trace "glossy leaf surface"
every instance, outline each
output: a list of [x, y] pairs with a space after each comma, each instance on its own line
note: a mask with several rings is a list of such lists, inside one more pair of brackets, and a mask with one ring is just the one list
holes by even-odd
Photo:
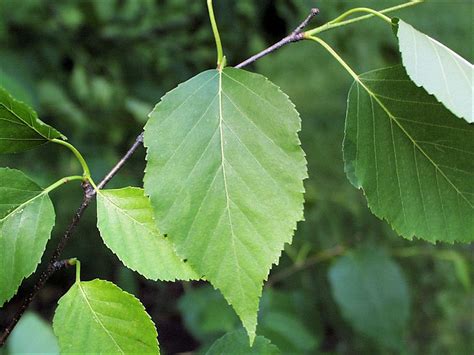
[[399, 348], [403, 342], [403, 335], [406, 329], [410, 311], [410, 298], [406, 281], [398, 266], [380, 250], [372, 249], [363, 249], [352, 251], [341, 257], [332, 265], [329, 271], [329, 279], [333, 295], [343, 316], [357, 331], [370, 337], [377, 342], [395, 349]]
[[151, 206], [149, 200], [144, 194], [143, 189], [128, 187], [123, 189], [107, 190], [101, 190], [97, 195], [97, 207], [98, 227], [105, 244], [112, 250], [127, 267], [140, 273], [149, 279], [169, 281], [199, 279], [199, 277], [176, 253], [171, 242], [160, 233], [155, 223]]
[[14, 153], [24, 151], [45, 143], [51, 139], [58, 138], [65, 139], [65, 137], [59, 132], [39, 119], [35, 111], [25, 104], [16, 100], [4, 89], [0, 87], [0, 153]]
[[303, 180], [306, 176], [306, 163], [297, 133], [300, 129], [300, 119], [293, 105], [281, 91], [264, 77], [241, 70], [226, 67], [223, 71], [208, 70], [187, 81], [166, 95], [153, 111], [145, 128], [145, 144], [147, 148], [147, 166], [145, 176], [145, 192], [150, 196], [158, 226], [175, 244], [179, 255], [187, 259], [193, 268], [219, 289], [238, 314], [252, 339], [255, 333], [258, 304], [263, 282], [267, 277], [272, 264], [277, 262], [285, 243], [291, 242], [296, 223], [303, 218]]
[[6, 168], [0, 168], [0, 194], [1, 198], [0, 211], [0, 306], [15, 294], [22, 281], [36, 270], [37, 265], [40, 261], [55, 222], [55, 214], [53, 205], [47, 193], [20, 171]]
[[474, 240], [474, 135], [474, 126], [455, 118], [453, 114], [423, 89], [416, 86], [409, 78], [401, 66], [373, 71], [360, 76], [360, 82], [355, 82], [349, 94], [344, 144], [345, 168], [349, 178], [355, 186], [363, 189], [372, 212], [379, 217], [387, 220], [400, 235], [410, 239], [414, 236], [430, 241], [469, 242]]
[[473, 83], [474, 75], [474, 66], [465, 59], [444, 45], [414, 28], [409, 24], [401, 20], [396, 20], [398, 27], [397, 33], [402, 60], [409, 76], [417, 85], [425, 88], [428, 93], [432, 94], [442, 103], [457, 116], [464, 119], [470, 123], [474, 123], [474, 87]]
[[77, 281], [59, 301], [53, 321], [54, 332], [58, 338], [61, 353], [112, 353], [159, 354], [156, 328], [140, 301], [132, 295], [125, 292], [112, 283], [97, 279], [88, 282]]

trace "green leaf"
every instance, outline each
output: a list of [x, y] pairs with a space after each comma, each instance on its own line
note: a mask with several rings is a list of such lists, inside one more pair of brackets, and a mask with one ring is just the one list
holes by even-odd
[[206, 355], [220, 355], [224, 354], [229, 355], [238, 355], [242, 354], [251, 355], [251, 354], [258, 355], [277, 355], [281, 353], [275, 345], [271, 344], [269, 340], [261, 336], [257, 336], [252, 347], [250, 347], [245, 332], [242, 330], [238, 330], [227, 334], [218, 339], [207, 352]]
[[102, 280], [96, 279], [88, 282], [77, 281], [63, 297], [59, 300], [53, 321], [54, 332], [58, 338], [60, 348], [62, 353], [72, 352], [77, 353], [159, 353], [156, 328], [142, 304], [134, 296], [123, 291], [112, 283]]
[[26, 312], [21, 318], [9, 337], [7, 344], [8, 352], [10, 354], [31, 354], [35, 353], [48, 354], [59, 354], [59, 348], [56, 337], [54, 335], [51, 326], [36, 314], [32, 312]]
[[15, 294], [23, 279], [32, 274], [40, 261], [55, 222], [55, 214], [53, 205], [47, 193], [20, 171], [6, 168], [0, 168], [0, 268], [0, 307]]
[[458, 241], [469, 242], [474, 240], [474, 141], [474, 126], [462, 120], [454, 119], [454, 115], [424, 90], [416, 86], [408, 77], [402, 67], [393, 67], [374, 71], [361, 75], [360, 82], [355, 82], [349, 94], [344, 143], [345, 169], [351, 182], [357, 187], [363, 187], [371, 211], [380, 218], [386, 219], [399, 234], [410, 239], [414, 236], [430, 241]]
[[255, 334], [258, 304], [263, 282], [267, 277], [272, 264], [277, 262], [285, 243], [290, 243], [297, 222], [303, 218], [303, 179], [307, 176], [306, 163], [297, 133], [300, 129], [300, 119], [289, 98], [263, 76], [236, 69], [226, 67], [223, 71], [209, 70], [194, 77], [166, 95], [150, 115], [150, 119], [145, 128], [145, 143], [148, 161], [144, 180], [146, 193], [150, 196], [157, 223], [161, 231], [169, 236], [176, 246], [178, 254], [187, 259], [194, 269], [218, 288], [240, 317], [252, 340]]
[[42, 122], [38, 117], [35, 111], [25, 104], [16, 100], [4, 89], [0, 87], [0, 153], [14, 153], [24, 151], [45, 143], [50, 140], [56, 138], [66, 139], [62, 134], [50, 126]]
[[193, 271], [189, 265], [176, 255], [172, 243], [160, 233], [155, 224], [149, 199], [144, 194], [143, 189], [131, 187], [121, 189], [109, 190], [100, 190], [97, 196], [97, 214], [98, 220], [97, 224], [104, 242], [119, 258], [127, 267], [140, 273], [149, 279], [171, 281], [178, 280], [196, 280], [200, 277]]
[[398, 349], [403, 342], [403, 336], [409, 318], [410, 308], [410, 300], [407, 283], [398, 265], [388, 258], [384, 252], [374, 249], [361, 249], [352, 251], [341, 257], [332, 265], [329, 271], [329, 279], [333, 295], [344, 317], [355, 330], [370, 337], [381, 344]]
[[399, 19], [393, 19], [397, 25], [397, 33], [402, 60], [409, 76], [418, 86], [423, 86], [428, 92], [434, 96], [458, 117], [463, 118], [470, 123], [474, 123], [473, 83], [474, 73], [474, 66], [449, 48], [437, 41], [412, 27], [412, 26]]

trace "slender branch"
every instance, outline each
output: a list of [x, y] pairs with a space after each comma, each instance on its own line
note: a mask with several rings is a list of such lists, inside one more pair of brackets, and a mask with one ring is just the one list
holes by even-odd
[[143, 137], [144, 133], [142, 131], [137, 137], [134, 143], [133, 144], [126, 153], [120, 160], [110, 171], [97, 186], [100, 189], [102, 189], [117, 173], [130, 158], [135, 152], [143, 142]]
[[298, 25], [292, 33], [293, 34], [295, 35], [302, 32], [303, 30], [315, 16], [319, 14], [320, 10], [317, 8], [312, 8], [310, 11], [310, 12], [304, 21], [299, 25]]
[[[368, 9], [371, 13], [351, 19], [339, 22], [333, 22], [337, 20], [342, 20], [342, 18], [338, 18], [325, 24], [305, 32], [302, 32], [304, 28], [315, 15], [319, 13], [319, 9], [312, 9], [310, 14], [308, 16], [292, 33], [271, 46], [265, 49], [244, 61], [235, 66], [235, 68], [240, 68], [244, 67], [269, 54], [290, 43], [296, 42], [307, 39], [311, 35], [327, 31], [334, 28], [340, 27], [360, 21], [364, 21], [373, 17], [376, 15], [383, 18], [386, 22], [390, 19], [381, 14], [383, 14], [399, 10], [422, 3], [425, 0], [414, 0], [406, 3], [395, 6], [378, 11], [364, 8], [365, 13]], [[349, 13], [345, 13], [344, 17]]]
[[307, 25], [311, 20], [311, 19], [319, 13], [319, 9], [313, 8], [310, 13], [302, 23], [298, 25], [292, 33], [282, 39], [271, 46], [254, 55], [251, 57], [235, 66], [235, 68], [242, 68], [271, 53], [285, 45], [290, 43], [297, 42], [304, 39], [302, 31]]
[[[34, 285], [32, 290], [24, 300], [22, 304], [12, 319], [2, 331], [0, 337], [0, 347], [4, 345], [8, 337], [37, 294], [44, 286], [48, 279], [57, 271], [66, 266], [66, 264], [72, 264], [72, 258], [68, 261], [59, 261], [61, 255], [68, 241], [76, 229], [85, 211], [95, 196], [97, 192], [88, 181], [83, 181], [82, 186], [84, 191], [82, 203], [77, 210], [48, 263], [46, 270], [42, 272], [39, 278]], [[143, 131], [136, 139], [134, 143], [125, 154], [102, 180], [97, 187], [102, 188], [111, 180], [141, 145], [143, 141]]]
[[[339, 21], [344, 14], [333, 20], [328, 22], [325, 24], [310, 30], [305, 33], [308, 35], [313, 35], [330, 30], [331, 29], [344, 26], [361, 21], [369, 19], [375, 16], [372, 12], [368, 14], [357, 17], [343, 21]], [[378, 11], [376, 11], [380, 14], [384, 14], [400, 10], [404, 8], [420, 4], [425, 0], [414, 0], [408, 2]]]

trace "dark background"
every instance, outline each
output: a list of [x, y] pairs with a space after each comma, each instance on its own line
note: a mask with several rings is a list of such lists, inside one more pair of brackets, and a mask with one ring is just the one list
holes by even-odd
[[[459, 274], [468, 272], [472, 259], [472, 246], [439, 244], [435, 246], [425, 242], [404, 240], [370, 213], [362, 193], [352, 187], [344, 175], [341, 149], [346, 100], [351, 78], [324, 50], [313, 43], [300, 42], [286, 47], [247, 68], [267, 76], [291, 97], [302, 117], [303, 125], [301, 140], [308, 159], [310, 177], [306, 182], [305, 222], [300, 223], [293, 244], [287, 247], [278, 267], [273, 268], [264, 298], [277, 312], [291, 315], [289, 323], [298, 325], [283, 332], [274, 331], [272, 341], [288, 353], [310, 353], [323, 352], [347, 354], [389, 353], [396, 350], [385, 348], [376, 341], [358, 333], [343, 318], [332, 296], [327, 277], [328, 268], [342, 251], [361, 245], [385, 250], [401, 268], [409, 285], [411, 297], [411, 315], [400, 352], [419, 354], [466, 354], [473, 350], [473, 292]], [[0, 5], [0, 83], [19, 99], [30, 104], [44, 121], [59, 129], [85, 155], [96, 181], [100, 180], [128, 148], [141, 130], [151, 109], [164, 93], [201, 71], [215, 66], [215, 48], [204, 1], [172, 0], [99, 0], [95, 1], [1, 0]], [[172, 353], [196, 350], [238, 326], [235, 316], [219, 295], [203, 283], [175, 283], [151, 282], [124, 267], [104, 245], [95, 226], [95, 202], [87, 212], [62, 257], [76, 257], [82, 261], [82, 279], [102, 278], [112, 281], [140, 298], [157, 325], [162, 353]], [[215, 0], [214, 6], [228, 63], [234, 65], [286, 35], [316, 6], [322, 11], [310, 27], [324, 23], [353, 6], [367, 6], [379, 9], [399, 3], [395, 1]], [[398, 12], [402, 18], [473, 62], [472, 29], [473, 6], [471, 1], [428, 1], [424, 4]], [[374, 19], [323, 34], [358, 73], [401, 62], [394, 35], [382, 21]], [[26, 153], [0, 156], [0, 165], [21, 169], [44, 187], [60, 177], [80, 173], [80, 168], [68, 150], [51, 144]], [[78, 184], [70, 184], [52, 194], [58, 220], [43, 261], [47, 260], [81, 200], [82, 192]], [[51, 321], [57, 301], [74, 281], [74, 270], [66, 270], [56, 274], [41, 292], [31, 307], [47, 321]], [[142, 186], [144, 150], [140, 149], [111, 183], [109, 187]], [[24, 283], [19, 294], [0, 314], [0, 323], [5, 323], [35, 279], [36, 273]], [[446, 249], [457, 256], [458, 265], [440, 256]]]

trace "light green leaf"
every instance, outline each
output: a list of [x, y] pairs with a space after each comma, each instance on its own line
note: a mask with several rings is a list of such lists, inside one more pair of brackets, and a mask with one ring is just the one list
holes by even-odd
[[149, 199], [144, 194], [143, 189], [131, 187], [121, 189], [109, 190], [100, 190], [97, 196], [97, 207], [98, 227], [105, 244], [112, 250], [127, 267], [140, 273], [149, 279], [171, 281], [178, 280], [196, 280], [200, 277], [192, 270], [190, 266], [177, 256], [171, 242], [160, 233], [155, 224]]
[[0, 153], [12, 153], [24, 151], [45, 143], [51, 139], [57, 138], [66, 139], [63, 135], [55, 129], [39, 120], [35, 111], [25, 104], [16, 100], [4, 89], [0, 87]]
[[55, 214], [53, 205], [47, 193], [20, 171], [6, 168], [0, 168], [0, 271], [0, 307], [15, 294], [23, 279], [33, 273], [40, 261], [55, 222]]
[[242, 330], [238, 330], [227, 334], [218, 339], [207, 352], [206, 355], [220, 355], [224, 354], [229, 355], [240, 355], [244, 354], [249, 355], [276, 355], [281, 354], [278, 348], [267, 339], [261, 336], [257, 336], [252, 347], [250, 347], [245, 332]]
[[418, 86], [423, 86], [428, 92], [434, 96], [458, 117], [463, 118], [470, 123], [474, 123], [474, 105], [473, 101], [474, 95], [474, 87], [473, 83], [474, 73], [474, 66], [449, 48], [437, 41], [412, 27], [412, 26], [399, 19], [393, 19], [397, 25], [397, 33], [402, 60], [409, 76]]
[[32, 312], [26, 312], [21, 318], [9, 337], [7, 344], [8, 352], [10, 354], [32, 354], [36, 353], [47, 354], [59, 354], [59, 348], [56, 337], [53, 333], [51, 326], [36, 314]]
[[54, 332], [58, 338], [61, 353], [133, 353], [140, 354], [159, 353], [156, 328], [140, 301], [132, 295], [125, 292], [112, 283], [97, 279], [88, 282], [77, 281], [63, 297], [59, 300], [53, 321]]
[[263, 76], [236, 69], [226, 67], [223, 71], [209, 70], [194, 77], [166, 95], [150, 115], [150, 119], [145, 128], [145, 143], [148, 161], [144, 180], [146, 193], [150, 196], [156, 219], [161, 231], [169, 236], [176, 246], [178, 254], [187, 259], [194, 269], [218, 288], [240, 317], [252, 340], [255, 335], [258, 305], [263, 283], [272, 265], [277, 262], [285, 243], [291, 242], [296, 223], [303, 218], [303, 179], [307, 176], [306, 163], [297, 133], [300, 129], [300, 119], [289, 98]]
[[329, 271], [329, 276], [332, 292], [343, 316], [355, 330], [370, 337], [381, 344], [397, 349], [403, 344], [403, 333], [407, 326], [410, 310], [410, 299], [407, 284], [403, 275], [398, 266], [380, 250], [372, 249], [361, 249], [352, 251], [341, 257], [332, 265]]
[[355, 82], [349, 94], [344, 143], [345, 169], [351, 182], [357, 187], [363, 187], [371, 211], [380, 218], [386, 219], [399, 234], [410, 239], [414, 236], [430, 241], [458, 241], [469, 242], [474, 240], [474, 135], [474, 126], [462, 120], [455, 119], [452, 113], [409, 79], [402, 66], [373, 71], [360, 76], [360, 82]]

